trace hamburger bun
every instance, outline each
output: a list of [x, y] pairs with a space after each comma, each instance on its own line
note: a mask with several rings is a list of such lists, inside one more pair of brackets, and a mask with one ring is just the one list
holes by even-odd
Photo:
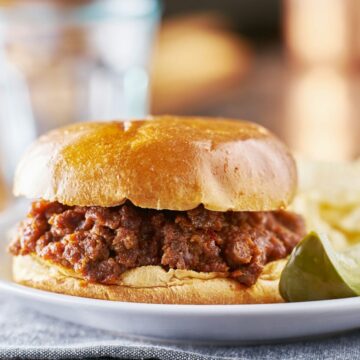
[[279, 260], [267, 264], [254, 286], [247, 287], [221, 273], [204, 273], [188, 270], [176, 270], [172, 269], [168, 271], [159, 266], [143, 266], [124, 272], [118, 284], [110, 285], [87, 283], [74, 272], [67, 269], [43, 260], [36, 256], [15, 256], [13, 264], [13, 274], [15, 282], [31, 287], [58, 293], [89, 298], [118, 301], [172, 304], [242, 304], [273, 303], [284, 302], [278, 290], [280, 276], [287, 260]]
[[[297, 178], [295, 162], [285, 145], [262, 126], [243, 121], [191, 117], [157, 116], [148, 119], [129, 122], [107, 122], [79, 123], [53, 131], [39, 138], [31, 147], [21, 161], [16, 172], [14, 189], [15, 195], [54, 201], [67, 205], [110, 207], [123, 204], [127, 199], [136, 206], [144, 208], [185, 211], [195, 208], [201, 204], [210, 211], [270, 211], [284, 208], [292, 201], [296, 188]], [[118, 283], [111, 285], [88, 283], [74, 271], [44, 260], [36, 255], [14, 257], [13, 275], [16, 282], [36, 288], [54, 292], [92, 298], [136, 302], [179, 304], [237, 304], [282, 302], [278, 287], [280, 276], [285, 260], [274, 261], [266, 265], [254, 286], [246, 287], [225, 273], [203, 273], [187, 270], [166, 270], [160, 266], [142, 266], [127, 271], [120, 276]]]
[[206, 209], [217, 211], [267, 211], [285, 208], [291, 201], [295, 193], [297, 176], [295, 163], [287, 148], [267, 130], [255, 124], [243, 121], [189, 117], [157, 116], [148, 121], [80, 123], [52, 131], [35, 142], [20, 162], [15, 177], [14, 194], [33, 198], [40, 198], [69, 205], [110, 207], [122, 204], [127, 198], [137, 207], [186, 211], [203, 204]]

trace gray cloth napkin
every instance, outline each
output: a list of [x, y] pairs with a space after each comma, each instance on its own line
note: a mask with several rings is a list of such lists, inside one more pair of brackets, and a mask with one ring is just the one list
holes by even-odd
[[18, 305], [12, 301], [0, 296], [0, 358], [11, 359], [15, 358], [28, 359], [62, 359], [97, 358], [142, 359], [178, 360], [239, 359], [331, 359], [355, 359], [360, 358], [360, 330], [350, 333], [312, 341], [305, 341], [282, 344], [254, 345], [230, 347], [216, 347], [185, 344], [174, 344], [154, 343], [122, 338], [112, 333], [85, 327], [55, 319]]

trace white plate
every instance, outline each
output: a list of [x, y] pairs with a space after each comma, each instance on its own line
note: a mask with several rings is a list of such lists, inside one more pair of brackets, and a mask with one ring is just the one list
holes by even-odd
[[[354, 298], [324, 301], [300, 303], [259, 305], [164, 305], [115, 302], [80, 298], [41, 291], [17, 285], [11, 282], [10, 273], [10, 257], [1, 249], [0, 254], [0, 291], [27, 306], [62, 319], [81, 324], [134, 336], [175, 341], [223, 343], [246, 342], [263, 342], [307, 337], [321, 335], [353, 329], [360, 327], [360, 298]], [[16, 216], [0, 217], [0, 238], [5, 239], [6, 230], [14, 223]]]

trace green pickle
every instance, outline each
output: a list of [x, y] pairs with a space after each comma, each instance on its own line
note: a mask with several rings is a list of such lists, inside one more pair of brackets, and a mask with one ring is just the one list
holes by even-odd
[[292, 302], [318, 300], [352, 297], [360, 295], [360, 245], [354, 246], [342, 252], [338, 252], [333, 249], [326, 235], [311, 232], [299, 243], [290, 256], [289, 260], [282, 273], [280, 281], [280, 293], [285, 300]]

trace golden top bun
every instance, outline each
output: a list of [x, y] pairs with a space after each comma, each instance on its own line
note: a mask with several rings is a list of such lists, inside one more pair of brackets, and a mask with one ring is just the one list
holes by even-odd
[[17, 169], [14, 189], [15, 195], [24, 195], [30, 198], [41, 198], [70, 205], [110, 207], [121, 204], [127, 199], [137, 206], [145, 208], [177, 210], [188, 210], [203, 204], [207, 209], [217, 211], [267, 211], [286, 207], [293, 198], [297, 180], [295, 163], [286, 146], [265, 129], [255, 124], [243, 121], [191, 117], [157, 116], [146, 120], [126, 122], [79, 123], [55, 130], [39, 138], [26, 153]]
[[118, 285], [109, 285], [86, 283], [73, 272], [45, 261], [35, 256], [18, 256], [13, 259], [13, 277], [16, 282], [28, 286], [44, 290], [71, 295], [92, 298], [117, 301], [174, 304], [247, 304], [284, 302], [278, 290], [280, 275], [287, 260], [274, 261], [266, 265], [256, 284], [251, 287], [245, 287], [234, 280], [224, 277], [224, 274], [214, 273], [202, 273], [186, 270], [165, 270], [159, 266], [147, 266], [135, 268], [124, 273]]

